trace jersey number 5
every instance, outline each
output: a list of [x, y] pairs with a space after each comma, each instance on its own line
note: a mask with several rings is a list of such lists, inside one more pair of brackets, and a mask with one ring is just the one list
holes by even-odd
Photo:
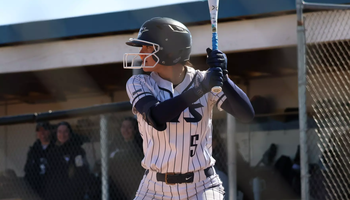
[[196, 135], [192, 135], [191, 137], [191, 141], [190, 145], [191, 143], [190, 147], [191, 145], [190, 149], [191, 148], [190, 152], [190, 156], [193, 157], [195, 154], [197, 146], [196, 142], [199, 138], [199, 136], [197, 133]]

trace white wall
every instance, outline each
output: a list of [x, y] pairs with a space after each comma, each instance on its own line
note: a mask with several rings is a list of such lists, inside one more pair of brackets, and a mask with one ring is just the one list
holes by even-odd
[[[241, 132], [236, 133], [236, 140], [238, 144], [239, 151], [247, 162], [249, 162], [251, 166], [256, 166], [270, 146], [273, 143], [277, 145], [277, 152], [274, 162], [283, 155], [290, 157], [293, 160], [295, 157], [299, 143], [299, 129], [292, 129], [290, 130], [267, 131]], [[307, 133], [308, 137], [307, 143], [309, 147], [308, 151], [309, 159], [309, 163], [317, 163], [321, 154], [318, 144], [320, 141], [318, 136], [314, 129], [309, 129]]]
[[277, 145], [277, 153], [275, 158], [276, 160], [282, 155], [288, 156], [292, 159], [294, 159], [297, 149], [299, 142], [299, 130], [290, 130], [268, 131], [259, 131], [247, 133], [236, 133], [236, 139], [239, 145], [239, 150], [242, 155], [246, 161], [250, 162], [250, 166], [256, 166], [270, 146], [273, 143]]
[[298, 87], [297, 76], [284, 76], [286, 77], [266, 78], [258, 79], [250, 81], [249, 92], [249, 96], [252, 97], [258, 95], [272, 99], [274, 103], [274, 107], [276, 112], [282, 112], [285, 108], [290, 107], [298, 107]]

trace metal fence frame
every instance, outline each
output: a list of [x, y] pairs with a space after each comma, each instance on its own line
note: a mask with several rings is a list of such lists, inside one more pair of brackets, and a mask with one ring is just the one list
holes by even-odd
[[307, 121], [306, 94], [307, 79], [306, 48], [306, 42], [304, 18], [303, 13], [305, 8], [311, 11], [334, 10], [350, 10], [350, 5], [341, 4], [337, 4], [315, 3], [305, 2], [302, 0], [296, 0], [297, 26], [297, 36], [298, 70], [298, 84], [299, 118], [300, 142], [301, 176], [301, 194], [302, 200], [310, 200], [309, 179], [309, 169], [307, 137], [307, 132], [308, 128]]

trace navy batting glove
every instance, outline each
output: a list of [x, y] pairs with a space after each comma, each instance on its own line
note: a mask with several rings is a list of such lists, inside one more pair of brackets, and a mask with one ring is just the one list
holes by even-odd
[[222, 69], [224, 76], [225, 79], [228, 73], [227, 66], [227, 58], [226, 54], [219, 50], [213, 50], [209, 48], [206, 49], [207, 53], [207, 58], [206, 62], [209, 66], [211, 68], [215, 67], [219, 67]]
[[199, 97], [212, 90], [211, 89], [212, 87], [217, 86], [222, 86], [224, 81], [222, 69], [219, 67], [212, 67], [207, 70], [204, 77], [202, 81], [198, 82], [198, 84], [195, 84], [194, 91], [195, 94]]
[[201, 96], [206, 93], [212, 90], [210, 89], [215, 86], [222, 86], [223, 84], [223, 75], [222, 70], [220, 67], [216, 67], [214, 68], [209, 68], [206, 73], [203, 80], [202, 80], [198, 86], [199, 87], [195, 87], [195, 91], [196, 95]]

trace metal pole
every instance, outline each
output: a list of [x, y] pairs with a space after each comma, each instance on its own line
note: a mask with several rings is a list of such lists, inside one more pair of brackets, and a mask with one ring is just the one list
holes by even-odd
[[109, 192], [108, 173], [108, 162], [109, 158], [108, 153], [108, 136], [107, 119], [106, 115], [101, 115], [100, 118], [100, 136], [101, 156], [101, 164], [102, 192], [102, 200], [108, 200], [109, 198]]
[[229, 195], [229, 200], [237, 200], [237, 179], [236, 170], [237, 166], [236, 159], [236, 142], [235, 138], [236, 122], [235, 118], [231, 115], [227, 113], [227, 154], [228, 158], [227, 159], [228, 171], [229, 189], [228, 187]]
[[333, 9], [338, 10], [345, 10], [350, 9], [350, 5], [340, 4], [333, 4], [317, 3], [313, 3], [303, 2], [303, 7], [304, 9], [321, 10], [329, 10]]
[[[4, 170], [8, 168], [8, 140], [8, 126], [5, 126], [4, 129]], [[8, 110], [7, 101], [5, 101], [4, 110], [4, 115], [7, 116], [8, 114]]]
[[299, 111], [299, 119], [300, 141], [300, 148], [301, 180], [301, 196], [302, 200], [309, 200], [309, 191], [308, 158], [308, 154], [307, 137], [306, 133], [307, 129], [307, 120], [306, 97], [306, 83], [307, 85], [306, 76], [306, 58], [305, 51], [306, 47], [305, 30], [303, 18], [303, 0], [296, 0], [297, 22], [297, 33], [298, 65], [298, 89]]

